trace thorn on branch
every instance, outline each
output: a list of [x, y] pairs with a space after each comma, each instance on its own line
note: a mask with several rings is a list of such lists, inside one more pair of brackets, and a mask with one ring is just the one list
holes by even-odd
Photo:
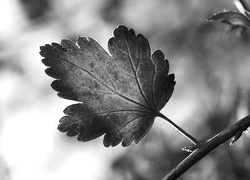
[[240, 124], [239, 123], [240, 128], [235, 134], [235, 135], [232, 139], [230, 143], [230, 146], [234, 145], [237, 141], [242, 135], [244, 131], [249, 131], [246, 129], [248, 128], [244, 126]]

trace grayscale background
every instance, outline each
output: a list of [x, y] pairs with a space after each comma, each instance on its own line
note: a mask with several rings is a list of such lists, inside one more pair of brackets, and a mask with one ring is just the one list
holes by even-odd
[[[170, 72], [175, 73], [177, 83], [172, 97], [161, 112], [199, 140], [206, 140], [234, 122], [247, 115], [249, 110], [250, 80], [250, 30], [240, 35], [236, 32], [232, 32], [225, 36], [226, 25], [219, 23], [209, 23], [204, 20], [214, 13], [224, 9], [237, 10], [232, 1], [226, 0], [90, 0], [1, 0], [0, 5], [0, 180], [104, 180], [159, 180], [189, 154], [180, 149], [190, 143], [164, 120], [157, 118], [150, 133], [138, 145], [134, 145], [124, 148], [119, 145], [115, 147], [105, 148], [102, 143], [102, 137], [87, 143], [78, 142], [75, 138], [70, 138], [57, 130], [58, 121], [63, 115], [63, 109], [74, 102], [59, 98], [50, 86], [53, 79], [47, 76], [44, 72], [46, 68], [41, 62], [42, 58], [39, 54], [39, 46], [59, 41], [64, 38], [75, 40], [77, 36], [93, 37], [107, 50], [107, 42], [112, 36], [113, 31], [119, 24], [123, 24], [148, 38], [152, 52], [158, 49], [162, 50], [170, 63]], [[222, 145], [199, 162], [179, 179], [186, 180], [246, 180], [250, 178], [250, 133], [245, 133], [234, 146], [229, 147], [229, 142]]]

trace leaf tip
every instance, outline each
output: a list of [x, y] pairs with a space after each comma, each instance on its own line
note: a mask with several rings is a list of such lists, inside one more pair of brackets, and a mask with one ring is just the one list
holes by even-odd
[[123, 140], [122, 142], [122, 146], [125, 147], [129, 146], [132, 142], [133, 141], [129, 141]]
[[126, 36], [130, 36], [128, 35], [135, 36], [136, 35], [134, 30], [133, 29], [129, 29], [124, 25], [119, 25], [114, 31], [114, 36], [117, 37], [121, 34], [124, 34]]
[[122, 31], [128, 31], [128, 29], [125, 25], [121, 24], [122, 25], [117, 25], [119, 26], [115, 29], [118, 29]]
[[43, 57], [45, 57], [44, 51], [46, 50], [45, 46], [40, 46], [40, 50], [39, 54]]
[[152, 57], [153, 59], [164, 60], [165, 57], [163, 52], [160, 50], [156, 50], [152, 55]]

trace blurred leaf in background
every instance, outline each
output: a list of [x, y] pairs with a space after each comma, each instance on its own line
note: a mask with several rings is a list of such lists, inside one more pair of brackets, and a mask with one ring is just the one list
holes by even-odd
[[236, 30], [236, 34], [238, 37], [242, 35], [243, 33], [245, 34], [247, 30], [250, 26], [250, 18], [249, 5], [243, 0], [235, 0], [233, 1], [236, 7], [238, 8], [239, 12], [237, 11], [233, 11], [225, 9], [223, 11], [214, 13], [212, 16], [207, 18], [206, 20], [211, 22], [215, 22], [217, 21], [228, 24], [228, 25], [225, 32], [225, 36], [226, 36], [231, 32], [235, 30]]
[[20, 0], [20, 3], [29, 19], [31, 20], [29, 21], [35, 21], [40, 19], [46, 16], [50, 9], [51, 11], [51, 1], [49, 0]]

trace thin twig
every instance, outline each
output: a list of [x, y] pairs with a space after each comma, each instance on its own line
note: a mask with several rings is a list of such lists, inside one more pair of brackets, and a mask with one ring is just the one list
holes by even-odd
[[249, 115], [244, 118], [233, 124], [225, 129], [221, 132], [210, 139], [203, 143], [193, 152], [178, 165], [167, 175], [161, 180], [174, 180], [178, 178], [179, 177], [196, 163], [209, 153], [211, 151], [229, 139], [235, 136], [237, 132], [242, 132], [246, 130], [250, 125], [250, 115]]
[[165, 116], [163, 114], [159, 113], [159, 114], [156, 115], [160, 117], [161, 117], [168, 122], [179, 132], [193, 143], [194, 146], [197, 147], [200, 145], [200, 142], [195, 138], [191, 135], [182, 129], [182, 128], [175, 124], [175, 123]]

